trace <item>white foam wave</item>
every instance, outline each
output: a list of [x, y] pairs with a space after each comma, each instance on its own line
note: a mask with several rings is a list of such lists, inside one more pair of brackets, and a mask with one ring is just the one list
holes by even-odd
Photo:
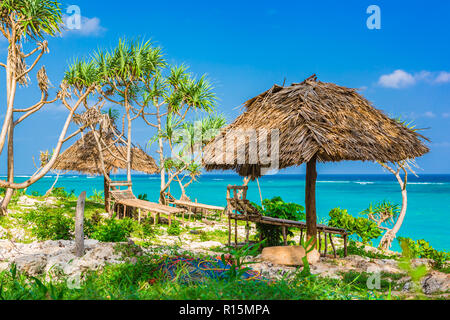
[[352, 181], [318, 181], [316, 182], [323, 183], [349, 183]]

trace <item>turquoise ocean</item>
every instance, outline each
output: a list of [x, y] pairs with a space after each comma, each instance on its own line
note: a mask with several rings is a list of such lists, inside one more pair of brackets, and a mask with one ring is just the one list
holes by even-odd
[[[425, 239], [436, 249], [449, 251], [450, 247], [449, 235], [450, 225], [450, 175], [420, 175], [420, 177], [410, 176], [408, 184], [408, 208], [405, 220], [398, 235], [418, 239]], [[316, 194], [318, 221], [322, 223], [327, 221], [329, 211], [333, 208], [339, 207], [356, 216], [372, 203], [387, 200], [401, 205], [401, 197], [400, 188], [393, 175], [339, 175], [319, 174], [317, 181], [317, 189]], [[226, 174], [204, 174], [186, 190], [192, 200], [208, 204], [226, 206], [226, 186], [232, 184], [242, 184], [242, 178], [236, 175]], [[280, 174], [265, 176], [259, 179], [263, 198], [270, 198], [274, 196], [281, 196], [285, 201], [304, 204], [304, 197], [305, 179], [304, 175], [295, 175]], [[74, 191], [77, 195], [82, 191], [86, 191], [88, 196], [93, 194], [95, 190], [103, 190], [103, 177], [67, 174], [60, 177], [56, 186], [63, 187], [68, 191]], [[133, 190], [135, 194], [147, 194], [148, 200], [157, 201], [160, 182], [158, 175], [133, 175]], [[54, 176], [47, 176], [28, 188], [27, 193], [35, 191], [43, 193], [50, 187], [54, 180]], [[248, 198], [259, 204], [260, 199], [257, 185], [255, 181], [249, 183]], [[180, 194], [176, 183], [172, 183], [171, 192], [176, 198]], [[125, 175], [112, 175], [112, 180], [125, 180]], [[398, 241], [394, 242], [393, 250], [399, 250]], [[18, 182], [28, 178], [24, 176], [16, 178]]]

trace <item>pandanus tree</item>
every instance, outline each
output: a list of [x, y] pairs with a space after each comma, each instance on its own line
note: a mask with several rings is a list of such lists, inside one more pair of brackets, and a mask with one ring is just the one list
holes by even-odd
[[[211, 111], [213, 107], [215, 99], [211, 86], [204, 76], [197, 79], [187, 71], [186, 66], [172, 67], [168, 66], [163, 56], [161, 48], [153, 46], [150, 41], [132, 42], [125, 40], [120, 40], [118, 46], [110, 51], [100, 51], [95, 54], [95, 58], [102, 83], [101, 95], [108, 101], [122, 107], [124, 114], [122, 118], [122, 137], [126, 137], [128, 150], [127, 155], [127, 180], [131, 183], [131, 168], [132, 122], [139, 118], [158, 131], [162, 131], [165, 118], [170, 115], [177, 115], [178, 125], [184, 120], [188, 111], [193, 109]], [[166, 173], [164, 163], [164, 144], [162, 138], [158, 138], [158, 151], [160, 162], [160, 172], [161, 178], [160, 201], [164, 201], [163, 194], [169, 185], [165, 180]]]
[[161, 139], [169, 146], [172, 156], [164, 158], [164, 165], [168, 174], [167, 187], [164, 191], [170, 188], [170, 184], [174, 181], [178, 183], [181, 193], [180, 200], [190, 200], [186, 193], [186, 188], [193, 183], [202, 172], [202, 164], [201, 159], [204, 147], [209, 141], [213, 139], [226, 124], [226, 118], [222, 115], [209, 115], [197, 121], [186, 121], [181, 123], [171, 115], [168, 115], [165, 126], [150, 142]]
[[126, 143], [127, 149], [126, 164], [127, 162], [127, 180], [131, 183], [131, 161], [132, 139], [132, 121], [140, 117], [146, 117], [145, 105], [140, 102], [143, 84], [145, 79], [155, 77], [161, 67], [165, 65], [160, 49], [153, 47], [149, 41], [145, 42], [131, 42], [124, 40], [120, 40], [118, 46], [110, 51], [100, 51], [95, 54], [94, 60], [101, 83], [101, 88], [99, 91], [103, 99], [123, 108], [124, 114], [122, 118], [122, 130], [113, 130], [116, 134], [116, 140], [122, 140]]
[[[21, 183], [14, 183], [14, 132], [16, 127], [29, 117], [40, 110], [46, 105], [54, 102], [58, 99], [70, 97], [66, 83], [62, 83], [59, 90], [53, 99], [49, 99], [49, 83], [46, 72], [45, 67], [41, 67], [36, 73], [37, 83], [41, 93], [40, 99], [34, 105], [16, 108], [15, 103], [16, 94], [19, 88], [26, 86], [30, 83], [30, 74], [34, 71], [43, 55], [49, 52], [47, 41], [43, 40], [47, 36], [53, 37], [60, 33], [60, 27], [62, 23], [60, 7], [58, 1], [42, 0], [5, 0], [0, 2], [0, 32], [6, 39], [8, 43], [6, 62], [0, 62], [0, 66], [5, 69], [6, 77], [6, 107], [4, 120], [0, 132], [0, 155], [3, 151], [5, 144], [7, 144], [7, 180], [0, 180], [0, 187], [6, 188], [5, 196], [2, 200], [0, 208], [0, 215], [7, 213], [7, 207], [15, 189], [22, 189], [29, 186], [44, 176], [51, 168], [61, 148], [62, 144], [72, 136], [66, 137], [70, 122], [75, 111], [88, 94], [79, 97], [78, 101], [71, 105], [65, 105], [69, 111], [52, 156], [46, 164], [38, 169], [30, 178]], [[25, 48], [29, 48], [28, 52]]]
[[[153, 79], [148, 79], [144, 85], [143, 96], [143, 105], [150, 107], [154, 111], [142, 116], [145, 122], [149, 125], [157, 129], [158, 135], [157, 139], [159, 159], [161, 185], [160, 186], [160, 202], [165, 204], [165, 199], [164, 195], [173, 180], [166, 181], [166, 172], [164, 148], [164, 120], [170, 119], [172, 128], [178, 127], [185, 119], [189, 111], [204, 111], [208, 113], [213, 112], [216, 98], [212, 86], [205, 75], [197, 79], [192, 74], [187, 72], [187, 67], [182, 65], [168, 68], [168, 75], [160, 73]], [[151, 122], [145, 117], [153, 114], [155, 122]]]

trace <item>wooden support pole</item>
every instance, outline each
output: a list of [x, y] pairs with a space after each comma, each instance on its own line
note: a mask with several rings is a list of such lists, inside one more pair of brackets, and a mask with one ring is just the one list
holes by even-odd
[[327, 234], [328, 233], [324, 232], [324, 256], [326, 256], [327, 252]]
[[334, 258], [338, 257], [337, 256], [336, 248], [335, 247], [332, 239], [332, 235], [333, 234], [329, 233], [330, 242], [332, 246], [333, 250]]
[[229, 215], [228, 216], [228, 228], [229, 226], [228, 230], [229, 228], [228, 239], [228, 246], [231, 246], [231, 219]]
[[344, 257], [347, 257], [347, 235], [345, 235], [343, 236], [344, 240]]
[[286, 226], [283, 226], [282, 229], [282, 234], [285, 247], [286, 245], [287, 247], [287, 237], [286, 230]]
[[306, 218], [307, 232], [307, 239], [313, 238], [316, 239], [317, 233], [316, 203], [315, 194], [316, 181], [317, 177], [316, 164], [316, 154], [311, 160], [307, 162], [306, 172], [305, 195]]
[[303, 229], [300, 229], [300, 236], [299, 245], [301, 245], [303, 237]]
[[319, 253], [320, 255], [321, 247], [321, 234], [319, 231], [317, 234], [318, 248]]
[[[110, 187], [109, 184], [108, 180], [105, 176], [104, 179], [104, 199], [105, 209], [108, 214], [111, 214], [111, 196], [109, 190]], [[109, 177], [109, 174], [108, 175]]]
[[246, 226], [246, 243], [249, 243], [249, 238], [250, 228], [248, 219], [247, 217]]
[[80, 195], [77, 202], [75, 220], [75, 255], [78, 257], [82, 257], [84, 254], [84, 213], [86, 194], [84, 190]]

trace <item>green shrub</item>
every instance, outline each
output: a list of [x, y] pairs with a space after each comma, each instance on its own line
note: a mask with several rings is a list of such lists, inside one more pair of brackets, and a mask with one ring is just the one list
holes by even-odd
[[167, 228], [167, 232], [169, 235], [176, 236], [180, 235], [182, 231], [180, 226], [179, 223], [173, 222], [172, 222], [171, 226]]
[[350, 235], [356, 235], [365, 244], [370, 244], [372, 239], [378, 238], [383, 233], [378, 227], [375, 222], [363, 217], [359, 217], [355, 218], [346, 211], [339, 208], [333, 208], [329, 213], [330, 218], [328, 225], [332, 227], [342, 228], [348, 231]]
[[70, 217], [66, 216], [63, 209], [53, 209], [51, 210], [43, 208], [38, 208], [38, 209], [25, 214], [24, 213], [23, 220], [26, 223], [32, 223], [31, 232], [35, 236], [40, 240], [67, 240], [71, 239], [74, 228], [74, 220]]
[[[271, 199], [267, 199], [263, 200], [264, 209], [256, 204], [252, 203], [264, 216], [297, 221], [304, 220], [305, 216], [304, 207], [298, 204], [284, 202], [281, 197], [274, 197]], [[259, 236], [266, 240], [264, 246], [275, 246], [283, 244], [282, 235], [282, 229], [280, 226], [276, 226], [258, 223], [256, 226]], [[287, 230], [287, 236], [294, 236], [290, 228], [289, 227]]]
[[76, 198], [75, 194], [75, 190], [71, 190], [70, 193], [67, 192], [64, 187], [57, 187], [52, 190], [50, 194], [52, 196], [58, 198], [67, 199], [65, 200]]
[[114, 219], [108, 219], [103, 222], [95, 227], [92, 236], [93, 238], [103, 242], [122, 242], [126, 241], [135, 228], [134, 227], [135, 222], [129, 218], [125, 218], [120, 220]]
[[410, 238], [404, 237], [399, 237], [397, 238], [401, 246], [406, 246], [411, 254], [412, 258], [424, 258], [431, 259], [435, 262], [433, 266], [437, 269], [442, 269], [446, 266], [446, 261], [450, 260], [450, 253], [443, 251], [439, 251], [435, 249], [431, 246], [429, 242], [422, 239], [415, 241]]
[[95, 202], [103, 202], [104, 198], [103, 195], [103, 191], [99, 191], [95, 189], [93, 189], [93, 195], [89, 197], [89, 200], [91, 200]]

